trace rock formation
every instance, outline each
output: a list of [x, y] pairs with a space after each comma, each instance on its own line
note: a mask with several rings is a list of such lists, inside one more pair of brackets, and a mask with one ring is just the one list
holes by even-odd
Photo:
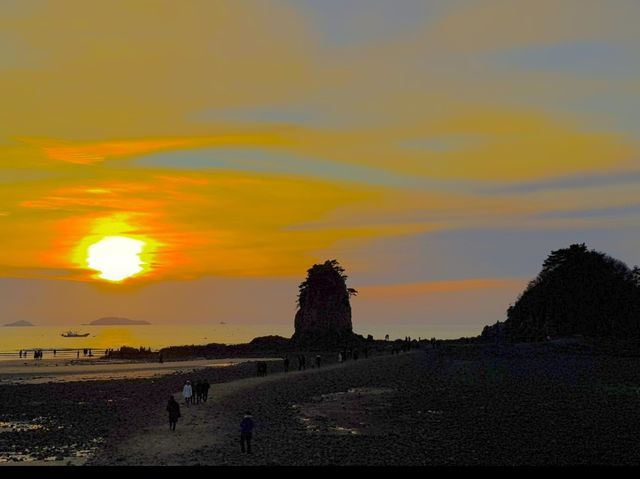
[[343, 269], [336, 260], [328, 260], [321, 264], [315, 264], [307, 272], [307, 278], [299, 285], [298, 308], [295, 318], [295, 332], [292, 339], [299, 345], [336, 345], [352, 341], [359, 337], [353, 333], [352, 327], [350, 297], [357, 294], [356, 290], [347, 287], [346, 282], [347, 277]]

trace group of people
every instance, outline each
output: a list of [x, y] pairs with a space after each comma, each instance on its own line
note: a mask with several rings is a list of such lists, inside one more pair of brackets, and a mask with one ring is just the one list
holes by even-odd
[[[34, 351], [33, 349], [33, 359], [42, 359], [43, 357], [43, 351], [39, 349], [35, 349]], [[28, 351], [19, 350], [19, 358], [23, 358], [27, 359]]]
[[[206, 402], [210, 385], [208, 381], [205, 379], [195, 382], [193, 387], [190, 381], [186, 381], [183, 390], [183, 395], [185, 399], [185, 404], [196, 404], [201, 401]], [[250, 454], [252, 453], [251, 446], [252, 435], [254, 428], [254, 421], [251, 413], [247, 411], [240, 422], [240, 438], [241, 452]], [[175, 399], [173, 395], [170, 395], [166, 409], [169, 416], [169, 426], [171, 431], [175, 431], [178, 419], [181, 417], [180, 405]]]
[[208, 394], [210, 387], [210, 385], [207, 379], [195, 381], [192, 385], [188, 379], [183, 387], [183, 396], [185, 400], [186, 405], [194, 404], [198, 404], [201, 402], [206, 402], [208, 398]]
[[[34, 349], [33, 352], [33, 359], [43, 359], [44, 351], [40, 349]], [[23, 350], [19, 350], [19, 358], [25, 358], [25, 360], [28, 356], [28, 351]], [[52, 351], [55, 358], [57, 352], [55, 349]]]
[[[360, 352], [356, 349], [350, 349], [352, 348], [346, 349], [346, 348], [338, 353], [338, 362], [341, 363], [349, 359], [358, 360]], [[366, 346], [363, 350], [364, 358], [368, 358], [369, 351]]]
[[[300, 354], [297, 356], [298, 366], [298, 371], [306, 370], [307, 360], [306, 356], [304, 354]], [[285, 373], [289, 371], [290, 363], [289, 359], [286, 355], [283, 359], [283, 369]], [[322, 356], [318, 354], [315, 357], [315, 367], [320, 369], [322, 362]]]
[[[188, 379], [183, 387], [182, 393], [187, 406], [207, 401], [210, 384], [205, 378], [204, 380], [199, 380], [192, 384]], [[240, 422], [240, 440], [241, 452], [252, 454], [251, 443], [253, 432], [255, 425], [254, 420], [250, 412], [246, 412]], [[169, 416], [169, 426], [171, 431], [175, 431], [178, 419], [181, 417], [180, 406], [172, 394], [169, 398], [166, 410]], [[346, 348], [338, 353], [338, 361], [342, 362], [348, 359], [358, 360], [360, 351]], [[298, 366], [298, 370], [306, 370], [307, 357], [303, 354], [297, 355]], [[262, 362], [257, 362], [258, 376], [266, 375], [266, 363]], [[284, 355], [283, 359], [284, 371], [285, 373], [289, 371], [290, 363], [290, 358]], [[322, 356], [318, 353], [315, 357], [315, 364], [316, 368], [320, 368], [322, 363]], [[363, 350], [364, 357], [367, 358], [369, 352], [366, 346]]]

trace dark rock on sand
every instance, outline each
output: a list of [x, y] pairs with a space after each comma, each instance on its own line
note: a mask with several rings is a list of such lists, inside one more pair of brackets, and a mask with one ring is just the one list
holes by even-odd
[[315, 264], [307, 272], [307, 278], [299, 286], [298, 304], [299, 308], [295, 317], [295, 332], [292, 338], [296, 344], [305, 345], [334, 345], [351, 341], [355, 339], [352, 327], [350, 297], [357, 294], [357, 290], [347, 287], [346, 282], [347, 277], [343, 269], [336, 260], [328, 260], [321, 264]]

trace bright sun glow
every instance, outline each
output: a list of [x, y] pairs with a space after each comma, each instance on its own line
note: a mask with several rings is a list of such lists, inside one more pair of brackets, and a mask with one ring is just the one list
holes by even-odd
[[89, 267], [100, 272], [99, 277], [111, 281], [119, 281], [132, 276], [142, 271], [144, 263], [139, 255], [141, 254], [146, 242], [122, 236], [108, 236], [88, 247], [87, 263]]

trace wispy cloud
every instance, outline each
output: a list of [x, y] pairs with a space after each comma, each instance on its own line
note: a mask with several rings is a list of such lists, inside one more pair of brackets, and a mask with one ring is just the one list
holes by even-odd
[[[373, 241], [392, 242], [437, 232], [497, 228], [556, 229], [564, 219], [576, 227], [610, 228], [618, 220], [633, 220], [640, 146], [631, 125], [640, 123], [638, 113], [630, 107], [639, 92], [633, 78], [640, 36], [634, 22], [639, 9], [632, 1], [610, 6], [594, 1], [539, 2], [525, 9], [510, 1], [400, 2], [392, 7], [377, 1], [356, 15], [342, 2], [214, 2], [195, 0], [177, 8], [174, 1], [102, 2], [65, 1], [1, 5], [0, 24], [12, 58], [29, 58], [29, 66], [13, 60], [1, 66], [0, 90], [6, 93], [0, 113], [0, 226], [4, 247], [0, 251], [0, 268], [70, 268], [70, 253], [82, 238], [95, 234], [95, 224], [125, 213], [137, 233], [156, 238], [164, 246], [157, 251], [157, 277], [293, 275], [335, 251], [354, 257]], [[422, 294], [454, 285], [425, 285], [404, 288]], [[468, 289], [486, 283], [463, 283]]]

